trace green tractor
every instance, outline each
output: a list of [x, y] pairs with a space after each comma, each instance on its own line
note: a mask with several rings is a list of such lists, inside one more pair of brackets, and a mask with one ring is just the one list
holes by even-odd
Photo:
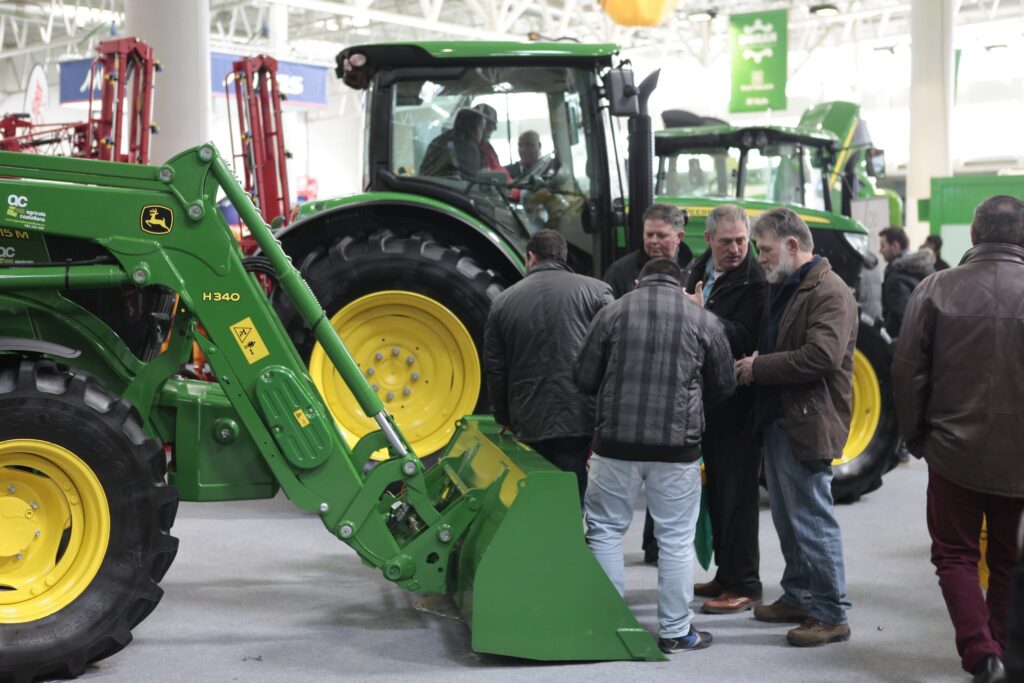
[[[179, 541], [170, 534], [179, 502], [270, 498], [281, 492], [390, 581], [409, 591], [449, 594], [467, 617], [476, 651], [543, 660], [665, 660], [651, 635], [637, 621], [584, 543], [576, 480], [502, 432], [489, 416], [461, 416], [437, 463], [427, 470], [399, 426], [410, 413], [388, 409], [368, 382], [371, 365], [354, 360], [320, 305], [212, 144], [181, 153], [160, 167], [0, 152], [0, 195], [8, 200], [0, 219], [0, 579], [0, 682], [74, 676], [129, 644], [132, 629], [152, 612], [163, 595], [159, 585], [176, 553]], [[355, 441], [344, 437], [256, 275], [271, 272], [360, 412], [372, 416], [376, 428]], [[133, 316], [108, 319], [109, 310], [139, 305], [139, 292], [171, 298], [173, 318], [145, 318], [157, 325], [158, 353], [151, 353], [149, 339], [123, 337], [117, 330]], [[221, 192], [234, 205], [262, 251], [260, 260], [246, 260], [215, 202]], [[217, 381], [191, 379], [180, 372], [196, 343], [206, 356]], [[404, 365], [418, 342], [402, 343], [390, 362]], [[383, 316], [402, 316], [387, 303], [377, 303]], [[454, 389], [437, 387], [438, 398]]]
[[[337, 74], [351, 87], [365, 91], [364, 194], [313, 202], [301, 206], [296, 220], [277, 236], [325, 306], [332, 324], [361, 363], [375, 392], [403, 421], [406, 432], [420, 454], [429, 454], [446, 444], [461, 413], [488, 410], [479, 357], [487, 311], [495, 295], [524, 276], [524, 245], [532, 232], [543, 227], [561, 230], [570, 245], [569, 263], [578, 272], [599, 277], [615, 259], [641, 246], [642, 211], [653, 199], [651, 130], [641, 104], [616, 93], [634, 91], [631, 73], [615, 59], [617, 46], [550, 43], [433, 42], [349, 47], [337, 56]], [[888, 346], [866, 323], [857, 366], [858, 414], [850, 442], [836, 472], [837, 498], [848, 501], [877, 486], [894, 450], [895, 422], [888, 404]], [[527, 173], [511, 181], [501, 170], [469, 177], [439, 173], [423, 163], [434, 141], [445, 138], [460, 111], [485, 104], [498, 114], [490, 141], [503, 165], [517, 161], [516, 138], [526, 130], [538, 133], [542, 155]], [[372, 421], [358, 409], [286, 296], [274, 296], [275, 305], [335, 418], [347, 434], [358, 437], [374, 427]], [[855, 286], [868, 242], [865, 228], [830, 211], [821, 197], [819, 212], [801, 211], [815, 230], [815, 241], [850, 284]], [[684, 204], [696, 220], [688, 239], [695, 253], [704, 251], [699, 203], [665, 196], [657, 200]], [[828, 135], [811, 136], [818, 148], [839, 147]], [[629, 136], [618, 131], [620, 116], [628, 120]], [[658, 194], [676, 194], [661, 181]], [[724, 185], [706, 194], [729, 194]], [[820, 192], [829, 194], [819, 172]], [[823, 159], [818, 168], [838, 166]], [[756, 207], [774, 206], [768, 198]]]
[[[852, 202], [877, 194], [871, 179], [884, 169], [882, 153], [872, 146], [857, 104], [833, 102], [816, 106], [805, 113], [796, 128], [761, 126], [734, 127], [717, 120], [703, 120], [687, 112], [665, 112], [666, 124], [683, 124], [657, 132], [655, 142], [657, 160], [656, 191], [661, 200], [684, 207], [692, 218], [687, 240], [695, 250], [704, 249], [703, 234], [706, 217], [716, 205], [727, 202], [742, 205], [753, 219], [773, 207], [786, 206], [797, 211], [812, 230], [816, 252], [828, 257], [836, 272], [854, 289], [858, 287], [864, 266], [873, 267], [876, 260], [868, 251], [868, 237], [862, 225], [850, 217]], [[850, 435], [841, 457], [834, 461], [833, 493], [837, 501], [850, 502], [881, 485], [882, 475], [895, 465], [900, 438], [893, 408], [890, 375], [891, 357], [890, 340], [879, 321], [862, 312], [854, 360], [854, 397]], [[900, 224], [901, 204], [896, 196], [889, 194], [890, 224]]]

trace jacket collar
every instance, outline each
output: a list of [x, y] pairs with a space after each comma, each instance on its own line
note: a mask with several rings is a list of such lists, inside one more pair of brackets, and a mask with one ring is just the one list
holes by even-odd
[[[753, 278], [756, 268], [752, 253], [749, 248], [743, 262], [733, 270], [723, 273], [719, 279], [723, 284], [735, 282], [742, 284], [748, 284]], [[695, 262], [690, 272], [687, 284], [688, 290], [694, 286], [705, 277], [707, 265], [711, 258], [711, 251], [709, 247]]]
[[566, 264], [554, 259], [543, 259], [545, 260], [538, 261], [536, 265], [528, 271], [527, 276], [537, 272], [558, 270], [573, 273], [572, 269]]
[[637, 289], [643, 287], [666, 286], [670, 286], [677, 289], [680, 287], [680, 283], [674, 278], [668, 275], [660, 274], [652, 274], [641, 279], [637, 285]]
[[797, 291], [812, 289], [817, 286], [827, 273], [832, 270], [830, 263], [826, 257], [819, 257], [816, 263], [813, 264], [802, 280]]
[[987, 261], [1001, 261], [1012, 262], [1024, 265], [1024, 248], [1007, 243], [983, 243], [975, 246], [966, 252], [960, 263], [962, 265], [970, 262]]

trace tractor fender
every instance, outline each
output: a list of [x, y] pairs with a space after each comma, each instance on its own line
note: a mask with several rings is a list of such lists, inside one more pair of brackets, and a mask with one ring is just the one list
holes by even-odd
[[75, 304], [58, 296], [38, 300], [32, 297], [13, 295], [0, 295], [0, 304], [21, 314], [13, 317], [9, 336], [0, 339], [0, 351], [28, 357], [42, 355], [50, 356], [62, 364], [83, 370], [101, 379], [107, 387], [118, 393], [123, 392], [142, 365], [111, 329]]
[[327, 247], [340, 237], [370, 232], [375, 229], [386, 228], [396, 232], [412, 234], [419, 230], [428, 230], [438, 239], [467, 248], [484, 266], [493, 269], [509, 282], [518, 281], [525, 272], [524, 254], [526, 242], [517, 243], [466, 212], [441, 201], [408, 193], [390, 192], [371, 192], [338, 199], [313, 202], [311, 208], [300, 212], [301, 218], [276, 234], [286, 252], [298, 266], [305, 257], [318, 248]]

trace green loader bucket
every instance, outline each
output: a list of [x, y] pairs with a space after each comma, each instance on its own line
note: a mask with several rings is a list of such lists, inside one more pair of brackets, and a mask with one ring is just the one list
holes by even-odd
[[499, 428], [490, 417], [473, 416], [462, 419], [458, 430], [429, 478], [445, 481], [463, 494], [475, 489], [480, 493], [480, 512], [461, 539], [448, 576], [448, 587], [471, 627], [474, 651], [549, 661], [639, 660], [660, 661], [665, 659], [650, 633], [641, 627], [586, 545], [575, 475], [558, 470], [545, 459], [510, 436], [499, 436]]

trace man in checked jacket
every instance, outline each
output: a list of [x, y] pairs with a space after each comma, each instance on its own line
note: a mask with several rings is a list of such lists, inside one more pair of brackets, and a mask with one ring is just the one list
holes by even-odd
[[575, 365], [574, 379], [581, 392], [597, 396], [596, 436], [590, 467], [590, 481], [585, 498], [588, 544], [620, 594], [624, 593], [622, 538], [633, 518], [635, 498], [643, 484], [659, 547], [659, 647], [668, 654], [703, 648], [711, 643], [711, 634], [692, 628], [689, 604], [693, 597], [693, 544], [700, 499], [700, 440], [705, 427], [703, 402], [714, 403], [731, 396], [736, 386], [732, 355], [723, 327], [716, 317], [685, 297], [681, 289], [682, 270], [669, 258], [655, 258], [643, 266], [636, 289], [603, 308], [593, 321]]

